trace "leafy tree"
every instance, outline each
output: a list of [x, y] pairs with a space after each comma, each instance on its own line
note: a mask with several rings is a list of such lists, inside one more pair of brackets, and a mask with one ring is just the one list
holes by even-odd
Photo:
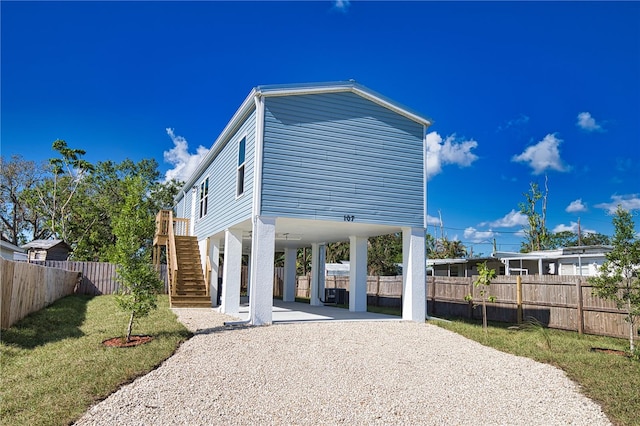
[[441, 259], [460, 258], [468, 256], [466, 248], [462, 242], [458, 240], [450, 240], [445, 236], [439, 239], [435, 238], [429, 234], [426, 234], [426, 249], [427, 257], [433, 259]]
[[[118, 164], [109, 161], [97, 163], [91, 175], [87, 177], [83, 193], [77, 197], [81, 200], [82, 208], [74, 210], [70, 233], [75, 244], [74, 251], [74, 258], [81, 260], [107, 260], [114, 243], [112, 228], [112, 222], [122, 208], [129, 187], [125, 182], [127, 177], [136, 176], [141, 179], [147, 196], [138, 207], [144, 211], [153, 219], [160, 209], [171, 207], [173, 203], [173, 197], [178, 193], [180, 183], [175, 181], [164, 183], [158, 182], [160, 175], [156, 161], [146, 159], [136, 163], [128, 159]], [[153, 234], [150, 234], [146, 246], [151, 246]]]
[[[521, 244], [521, 252], [528, 252], [538, 250], [543, 250], [548, 248], [550, 244], [549, 232], [546, 226], [546, 211], [548, 192], [547, 178], [545, 175], [545, 194], [542, 193], [537, 183], [530, 183], [530, 188], [529, 192], [523, 194], [526, 200], [518, 205], [521, 213], [527, 216], [528, 222], [528, 227], [524, 229], [526, 241]], [[536, 205], [541, 200], [541, 212], [538, 212]]]
[[70, 149], [65, 141], [59, 139], [54, 141], [52, 147], [60, 156], [49, 160], [49, 170], [51, 178], [43, 180], [31, 190], [27, 196], [31, 208], [39, 215], [45, 218], [47, 228], [51, 235], [62, 239], [71, 244], [68, 232], [71, 221], [72, 201], [76, 195], [80, 186], [84, 183], [86, 177], [93, 169], [93, 165], [81, 158], [87, 153], [83, 149]]
[[402, 264], [403, 260], [402, 251], [403, 246], [401, 233], [391, 234], [368, 238], [368, 275], [390, 276], [398, 274], [398, 264]]
[[[477, 264], [478, 270], [478, 278], [474, 281], [474, 285], [480, 288], [480, 293], [482, 305], [483, 329], [486, 333], [488, 329], [486, 309], [486, 301], [495, 302], [496, 298], [489, 295], [489, 287], [492, 279], [496, 278], [496, 273], [495, 269], [488, 269], [486, 261]], [[472, 301], [474, 297], [470, 294], [465, 297], [465, 300]]]
[[157, 273], [152, 267], [150, 251], [145, 246], [147, 239], [155, 232], [155, 222], [145, 209], [139, 207], [148, 199], [143, 179], [139, 176], [125, 178], [124, 185], [128, 189], [122, 209], [114, 219], [113, 231], [116, 238], [112, 261], [118, 265], [117, 269], [118, 279], [121, 287], [116, 297], [116, 303], [123, 310], [130, 313], [126, 336], [126, 341], [130, 341], [134, 320], [145, 316], [157, 307], [157, 294], [161, 292], [164, 286]]
[[619, 205], [612, 219], [615, 231], [612, 240], [613, 250], [606, 254], [606, 260], [600, 268], [598, 276], [587, 278], [593, 286], [593, 292], [599, 297], [614, 301], [619, 309], [626, 308], [627, 312], [626, 320], [629, 324], [629, 340], [631, 354], [635, 353], [634, 340], [635, 336], [634, 329], [637, 321], [640, 316], [640, 241], [635, 230], [635, 225], [631, 213]]
[[336, 242], [327, 244], [326, 249], [326, 263], [337, 263], [343, 260], [348, 260], [350, 256], [350, 242]]
[[29, 208], [26, 196], [29, 190], [33, 188], [38, 178], [38, 168], [33, 161], [24, 160], [22, 156], [15, 155], [8, 161], [0, 156], [0, 218], [2, 222], [2, 238], [16, 245], [26, 243], [27, 234], [31, 233], [35, 239], [45, 238], [49, 235], [44, 229], [42, 219]]
[[592, 245], [610, 245], [610, 238], [606, 235], [599, 233], [586, 233], [579, 237], [577, 233], [570, 231], [560, 231], [562, 232], [552, 233], [549, 236], [549, 243], [547, 248], [552, 249], [567, 247], [573, 247], [581, 245], [585, 246]]

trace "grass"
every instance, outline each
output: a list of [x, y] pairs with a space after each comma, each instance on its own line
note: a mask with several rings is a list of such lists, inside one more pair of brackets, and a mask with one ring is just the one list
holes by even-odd
[[628, 350], [628, 340], [600, 336], [583, 335], [573, 332], [545, 328], [539, 324], [530, 323], [517, 330], [509, 328], [510, 324], [498, 323], [491, 323], [487, 333], [483, 332], [481, 323], [457, 319], [451, 322], [437, 321], [429, 321], [433, 324], [448, 329], [487, 346], [509, 353], [556, 366], [564, 370], [568, 377], [580, 385], [584, 394], [601, 405], [603, 410], [615, 425], [640, 425], [640, 361], [618, 355], [595, 352], [590, 348], [605, 348], [617, 350]]
[[152, 370], [173, 354], [176, 348], [191, 335], [169, 309], [168, 296], [160, 296], [158, 309], [136, 323], [133, 330], [134, 334], [145, 334], [155, 336], [151, 343], [131, 348], [106, 348], [101, 342], [111, 337], [124, 336], [129, 314], [117, 309], [113, 296], [90, 297], [74, 295], [62, 299], [50, 306], [25, 318], [7, 330], [3, 330], [0, 340], [1, 372], [0, 395], [0, 423], [9, 425], [65, 425], [77, 419], [94, 403], [103, 399], [123, 385]]

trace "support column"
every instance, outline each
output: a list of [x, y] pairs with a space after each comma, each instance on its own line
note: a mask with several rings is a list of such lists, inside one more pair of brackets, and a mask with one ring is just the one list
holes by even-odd
[[224, 253], [223, 276], [221, 307], [220, 312], [236, 316], [239, 312], [242, 261], [242, 230], [234, 229], [227, 229], [225, 232], [225, 244]]
[[425, 232], [424, 228], [402, 228], [403, 242], [403, 283], [402, 306], [402, 316], [404, 320], [409, 320], [417, 322], [424, 322], [426, 317], [426, 294]]
[[272, 323], [273, 290], [275, 247], [275, 218], [269, 217], [256, 216], [253, 227], [252, 237], [251, 264], [251, 270], [250, 274], [251, 280], [249, 301], [250, 307], [250, 320], [252, 325], [268, 325]]
[[212, 306], [218, 306], [218, 286], [219, 268], [220, 246], [220, 240], [217, 238], [209, 238], [209, 251], [208, 255], [210, 260], [211, 268], [210, 279], [208, 284], [210, 287], [210, 294]]
[[291, 248], [284, 248], [284, 269], [283, 292], [283, 302], [295, 302], [296, 284], [296, 267], [297, 249]]
[[367, 259], [368, 237], [350, 236], [350, 261], [349, 298], [349, 310], [352, 312], [367, 312]]
[[315, 306], [323, 306], [321, 299], [324, 299], [325, 271], [325, 260], [326, 248], [325, 244], [316, 243], [312, 243], [311, 281], [310, 296], [310, 305]]

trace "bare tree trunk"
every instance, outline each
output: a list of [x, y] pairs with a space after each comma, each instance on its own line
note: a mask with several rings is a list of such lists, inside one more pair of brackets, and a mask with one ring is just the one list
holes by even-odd
[[127, 331], [126, 342], [130, 342], [133, 324], [135, 315], [135, 311], [132, 311], [131, 314], [129, 322]]
[[486, 333], [488, 330], [487, 316], [486, 309], [486, 302], [484, 296], [482, 301], [483, 317], [483, 329]]
[[629, 331], [630, 347], [630, 351], [633, 356], [634, 350], [635, 352], [634, 337], [634, 323], [633, 319], [634, 319], [631, 313], [632, 312], [631, 297], [627, 302], [627, 306], [629, 314]]

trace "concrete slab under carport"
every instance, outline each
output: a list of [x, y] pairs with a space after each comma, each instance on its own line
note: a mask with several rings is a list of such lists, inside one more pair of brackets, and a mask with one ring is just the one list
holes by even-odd
[[[323, 306], [313, 306], [307, 303], [295, 302], [284, 302], [275, 298], [273, 305], [273, 323], [317, 322], [332, 321], [403, 321], [402, 317], [398, 316], [382, 314], [370, 312], [352, 312], [347, 309], [327, 305]], [[243, 320], [248, 320], [250, 314], [248, 304], [241, 304], [238, 316]]]

